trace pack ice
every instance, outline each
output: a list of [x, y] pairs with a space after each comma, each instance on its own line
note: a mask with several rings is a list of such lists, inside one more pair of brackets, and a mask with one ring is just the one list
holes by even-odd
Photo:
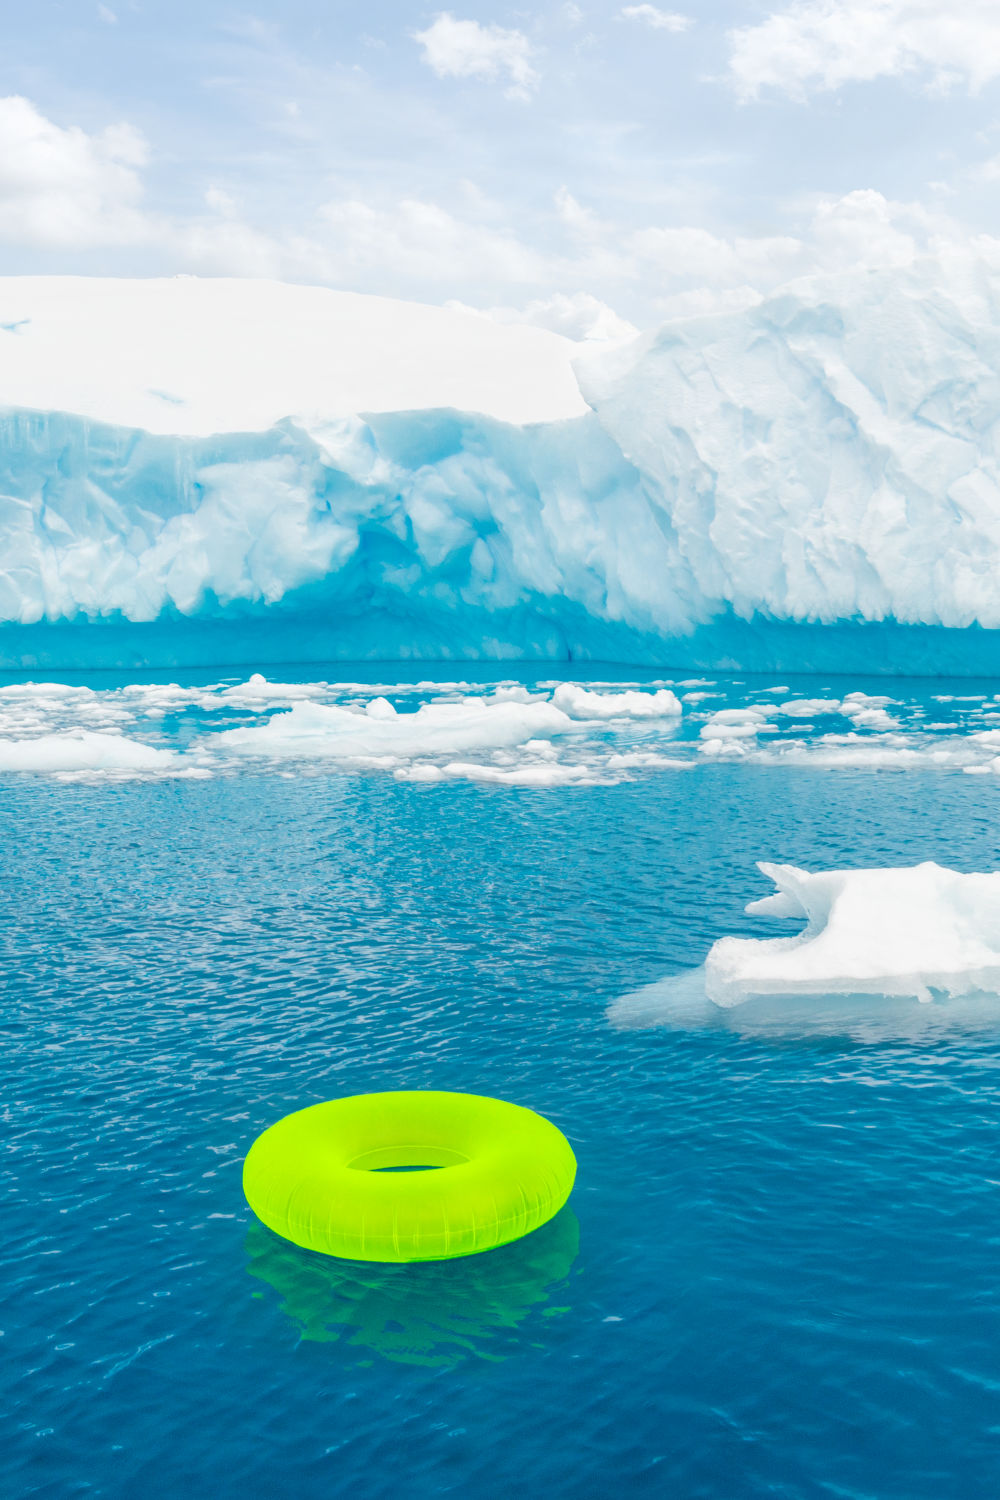
[[959, 873], [930, 862], [908, 868], [808, 872], [789, 865], [761, 863], [758, 868], [777, 885], [777, 893], [749, 904], [746, 912], [781, 918], [806, 918], [806, 927], [796, 936], [763, 940], [726, 937], [713, 944], [704, 966], [705, 993], [717, 1006], [728, 1007], [759, 997], [863, 995], [910, 997], [929, 1002], [935, 993], [951, 997], [1000, 992], [1000, 873]]
[[982, 259], [956, 258], [801, 282], [719, 313], [675, 320], [635, 340], [586, 348], [542, 329], [498, 324], [476, 314], [264, 281], [0, 278], [0, 666], [391, 658], [599, 658], [699, 666], [980, 671], [1000, 666], [1000, 320], [1000, 272]]

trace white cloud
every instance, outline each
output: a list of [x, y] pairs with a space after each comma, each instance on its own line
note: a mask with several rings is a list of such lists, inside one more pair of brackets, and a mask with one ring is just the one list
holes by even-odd
[[578, 341], [603, 341], [634, 337], [639, 331], [634, 325], [620, 317], [608, 304], [588, 293], [578, 292], [571, 295], [556, 293], [549, 297], [534, 299], [521, 307], [501, 305], [479, 310], [455, 301], [444, 304], [449, 307], [474, 313], [502, 324], [526, 324], [547, 329]]
[[649, 3], [625, 6], [620, 13], [621, 18], [639, 21], [654, 29], [677, 33], [687, 30], [693, 23], [691, 17], [678, 13], [665, 11]]
[[961, 83], [973, 94], [1000, 74], [1000, 4], [995, 0], [954, 0], [947, 6], [939, 0], [803, 0], [773, 13], [761, 23], [730, 31], [729, 78], [742, 98], [754, 98], [762, 88], [772, 88], [802, 99], [808, 88], [835, 89], [849, 82], [918, 73], [929, 90], [939, 92]]
[[97, 9], [98, 18], [106, 24], [116, 24], [118, 19], [116, 13], [107, 6], [103, 4], [98, 4]]
[[[138, 248], [146, 271], [272, 277], [436, 302], [455, 298], [486, 305], [491, 318], [539, 324], [575, 338], [622, 337], [630, 328], [613, 309], [625, 306], [672, 315], [746, 303], [801, 274], [907, 264], [921, 253], [987, 254], [1000, 260], [1000, 240], [975, 235], [954, 219], [920, 204], [898, 203], [868, 189], [786, 205], [781, 217], [786, 232], [755, 236], [732, 235], [691, 222], [646, 221], [633, 228], [589, 209], [563, 187], [530, 234], [508, 221], [499, 205], [466, 181], [449, 207], [419, 196], [373, 201], [344, 196], [320, 207], [307, 233], [249, 223], [239, 202], [218, 185], [207, 188], [200, 210], [189, 214], [150, 213], [142, 206], [142, 169], [148, 157], [146, 142], [124, 123], [92, 134], [48, 121], [27, 99], [0, 99], [0, 243], [75, 252], [88, 247]], [[983, 174], [1000, 171], [993, 162], [981, 164]]]
[[816, 198], [802, 209], [804, 220], [798, 234], [723, 237], [698, 227], [652, 227], [636, 232], [624, 242], [636, 276], [659, 279], [667, 298], [680, 298], [671, 310], [705, 310], [711, 303], [713, 293], [767, 292], [794, 278], [816, 272], [835, 272], [907, 265], [919, 255], [968, 246], [971, 238], [960, 225], [919, 205], [892, 202], [874, 190], [863, 189], [835, 198]]
[[[978, 185], [995, 183], [1000, 180], [1000, 155], [996, 155], [963, 169], [960, 175], [960, 180]], [[928, 185], [940, 193], [953, 193], [957, 190], [949, 183], [933, 182]]]
[[0, 97], [0, 241], [39, 247], [83, 247], [136, 244], [148, 238], [148, 221], [140, 206], [142, 187], [138, 171], [149, 159], [145, 139], [129, 124], [117, 124], [91, 136], [77, 126], [63, 128], [46, 119], [29, 100], [18, 96]]
[[559, 188], [554, 196], [554, 202], [558, 216], [573, 233], [583, 237], [593, 237], [601, 232], [602, 227], [593, 212], [579, 203], [565, 185]]
[[508, 97], [526, 99], [538, 81], [538, 75], [531, 64], [534, 49], [523, 32], [456, 18], [447, 11], [438, 15], [428, 29], [413, 34], [423, 49], [422, 60], [440, 77], [479, 78], [491, 81], [507, 77], [510, 86], [505, 90]]
[[204, 195], [204, 200], [208, 208], [222, 217], [228, 219], [236, 218], [238, 205], [235, 198], [225, 190], [214, 186], [209, 186]]
[[793, 236], [743, 237], [725, 238], [698, 227], [652, 227], [640, 230], [631, 236], [627, 246], [643, 272], [674, 283], [724, 287], [746, 283], [756, 286], [772, 284], [798, 274], [805, 258], [801, 240]]
[[177, 220], [162, 226], [162, 243], [173, 264], [188, 270], [215, 275], [277, 279], [306, 279], [321, 282], [330, 280], [330, 267], [324, 260], [320, 247], [292, 238], [282, 241], [239, 220], [219, 215], [206, 220]]
[[420, 199], [406, 199], [388, 207], [374, 207], [360, 200], [339, 200], [324, 205], [319, 214], [337, 276], [367, 281], [368, 290], [387, 275], [405, 276], [412, 285], [420, 281], [439, 290], [459, 282], [480, 281], [530, 285], [544, 275], [544, 258], [508, 231], [459, 217], [438, 205]]

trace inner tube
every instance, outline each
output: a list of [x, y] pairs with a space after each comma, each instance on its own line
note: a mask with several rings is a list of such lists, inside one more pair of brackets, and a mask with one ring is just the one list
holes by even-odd
[[355, 1096], [316, 1104], [287, 1116], [263, 1132], [253, 1144], [244, 1163], [243, 1188], [250, 1207], [266, 1226], [297, 1245], [332, 1256], [361, 1261], [402, 1262], [441, 1260], [485, 1252], [524, 1236], [550, 1220], [567, 1201], [575, 1179], [576, 1161], [566, 1138], [552, 1123], [525, 1107], [483, 1096], [433, 1091], [402, 1091]]

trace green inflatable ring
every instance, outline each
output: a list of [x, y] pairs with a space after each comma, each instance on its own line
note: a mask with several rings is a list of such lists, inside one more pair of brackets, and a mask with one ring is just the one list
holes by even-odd
[[416, 1091], [361, 1095], [318, 1104], [288, 1115], [256, 1139], [244, 1163], [243, 1187], [251, 1209], [266, 1226], [297, 1245], [330, 1255], [361, 1261], [400, 1262], [439, 1260], [487, 1251], [524, 1236], [551, 1219], [567, 1201], [575, 1179], [576, 1162], [568, 1141], [553, 1124], [527, 1108], [481, 1096], [444, 1092]]

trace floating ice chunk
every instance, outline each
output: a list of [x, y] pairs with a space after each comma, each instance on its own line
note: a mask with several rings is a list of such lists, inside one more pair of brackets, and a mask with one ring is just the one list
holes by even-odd
[[799, 718], [811, 718], [826, 715], [834, 715], [842, 713], [842, 705], [839, 699], [801, 699], [786, 702], [778, 706], [775, 712], [785, 716]]
[[367, 718], [385, 722], [390, 721], [397, 717], [397, 709], [383, 696], [379, 696], [368, 702], [365, 710]]
[[912, 1045], [945, 1040], [957, 1030], [964, 1036], [976, 1031], [996, 1037], [1000, 1031], [1000, 1009], [995, 995], [981, 993], [949, 998], [948, 1003], [917, 1005], [909, 996], [878, 997], [841, 994], [754, 997], [739, 1005], [722, 1009], [708, 1000], [705, 991], [705, 971], [702, 965], [649, 984], [614, 999], [606, 1010], [609, 1023], [617, 1029], [641, 1029], [659, 1027], [683, 1031], [711, 1029], [754, 1038], [847, 1037], [866, 1045], [900, 1041]]
[[738, 735], [732, 736], [712, 735], [710, 739], [702, 739], [698, 749], [708, 756], [713, 756], [717, 759], [725, 759], [735, 760], [748, 755], [756, 747], [757, 739], [752, 734], [749, 739]]
[[712, 756], [737, 756], [745, 753], [751, 746], [738, 744], [743, 741], [756, 743], [757, 734], [776, 732], [776, 727], [768, 721], [767, 714], [773, 710], [754, 707], [744, 709], [727, 709], [713, 713], [699, 731], [701, 753]]
[[664, 689], [651, 693], [628, 691], [613, 693], [598, 693], [567, 682], [554, 689], [553, 703], [571, 718], [581, 720], [628, 718], [658, 718], [679, 716], [682, 712], [681, 703], [671, 690]]
[[811, 699], [791, 700], [780, 705], [776, 711], [779, 715], [801, 719], [811, 719], [825, 716], [838, 715], [850, 718], [857, 726], [879, 731], [897, 728], [897, 721], [886, 712], [886, 707], [892, 700], [886, 697], [873, 697], [860, 692], [851, 692], [842, 701], [835, 699]]
[[756, 737], [761, 725], [756, 721], [750, 721], [734, 723], [724, 723], [714, 720], [702, 727], [699, 733], [701, 739], [706, 740], [747, 739]]
[[0, 686], [0, 697], [17, 699], [22, 698], [48, 698], [61, 699], [89, 691], [64, 684], [45, 682], [41, 683], [29, 682], [18, 684], [11, 684]]
[[585, 786], [607, 784], [608, 779], [593, 767], [566, 763], [528, 764], [506, 767], [463, 762], [452, 762], [442, 768], [443, 777], [448, 778], [529, 788], [549, 788], [568, 785]]
[[897, 771], [913, 769], [962, 769], [976, 752], [966, 741], [952, 742], [949, 746], [935, 747], [933, 740], [914, 747], [899, 736], [886, 736], [880, 740], [864, 739], [854, 734], [841, 736], [823, 736], [815, 746], [798, 741], [757, 753], [757, 759], [766, 765], [803, 765], [812, 769], [841, 770]]
[[748, 912], [779, 917], [805, 917], [807, 927], [797, 936], [764, 940], [727, 937], [715, 942], [705, 962], [705, 992], [715, 1004], [726, 1008], [754, 998], [793, 995], [871, 995], [913, 997], [928, 1002], [934, 992], [951, 996], [1000, 991], [1000, 873], [963, 874], [930, 862], [907, 868], [807, 872], [793, 866], [761, 863], [758, 868], [778, 886], [778, 893], [749, 904]]
[[0, 772], [33, 772], [37, 773], [103, 771], [160, 772], [178, 767], [180, 761], [175, 751], [154, 747], [118, 734], [83, 730], [74, 730], [23, 739], [0, 738]]
[[633, 752], [612, 753], [605, 762], [609, 770], [630, 769], [670, 769], [689, 770], [694, 768], [695, 762], [677, 757], [666, 756], [652, 751], [631, 751]]
[[887, 697], [866, 695], [862, 692], [852, 692], [845, 697], [840, 710], [843, 715], [852, 719], [855, 725], [877, 731], [888, 731], [898, 728], [898, 721], [886, 712], [886, 708], [893, 700]]
[[416, 756], [445, 755], [523, 745], [526, 740], [571, 730], [573, 721], [553, 703], [487, 703], [477, 698], [467, 698], [455, 703], [428, 703], [411, 713], [396, 713], [384, 699], [373, 701], [385, 705], [374, 715], [335, 705], [296, 703], [289, 711], [276, 714], [265, 724], [219, 732], [207, 737], [213, 749], [240, 755], [291, 758], [325, 758], [352, 762], [362, 757], [390, 754], [408, 760]]

